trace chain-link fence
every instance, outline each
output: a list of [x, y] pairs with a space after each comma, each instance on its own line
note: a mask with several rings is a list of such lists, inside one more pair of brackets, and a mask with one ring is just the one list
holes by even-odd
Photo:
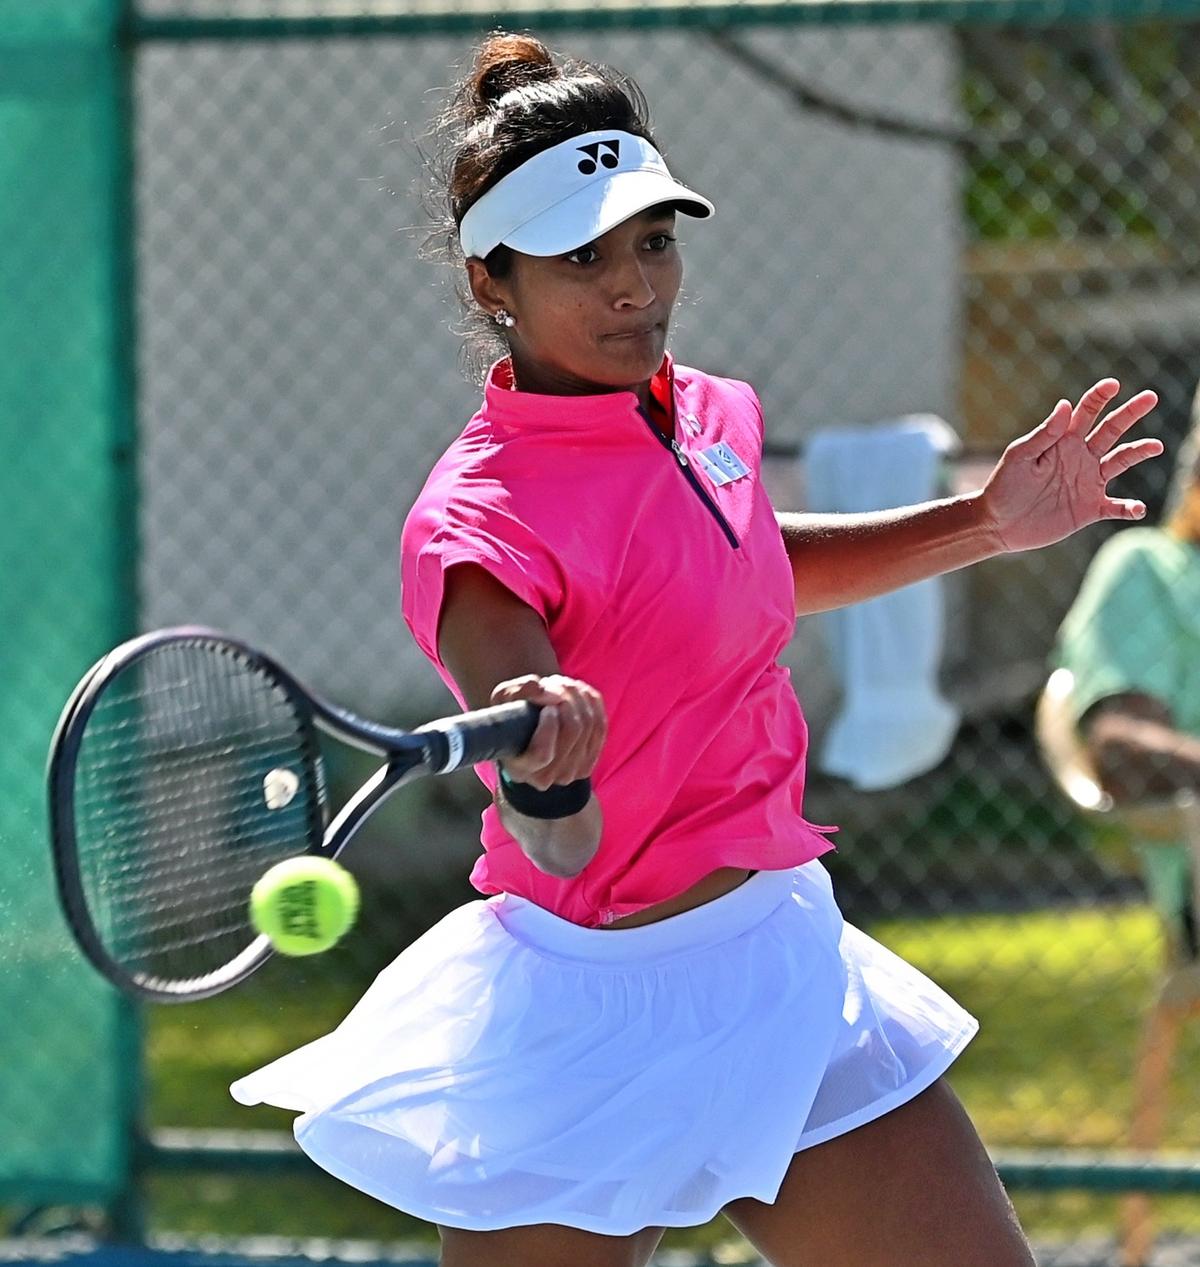
[[[680, 361], [752, 381], [765, 403], [771, 490], [794, 508], [864, 509], [976, 487], [1003, 445], [1104, 374], [1161, 394], [1152, 425], [1170, 456], [1120, 482], [1158, 520], [1200, 372], [1200, 11], [1160, 21], [954, 21], [792, 23], [779, 22], [636, 16], [547, 20], [555, 47], [626, 70], [645, 88], [672, 168], [719, 206], [712, 223], [681, 225], [687, 277], [671, 343]], [[146, 0], [130, 18], [140, 627], [204, 622], [266, 646], [312, 687], [367, 715], [408, 724], [452, 707], [398, 619], [396, 547], [400, 525], [433, 461], [473, 411], [478, 389], [461, 375], [451, 280], [418, 255], [426, 224], [421, 137], [475, 39], [425, 13], [426, 31], [306, 29], [296, 6]], [[1123, 806], [1073, 806], [1040, 753], [1033, 721], [1057, 630], [1098, 547], [1114, 533], [1105, 525], [1037, 554], [1001, 557], [923, 589], [916, 614], [881, 609], [802, 621], [786, 657], [813, 728], [808, 817], [843, 826], [830, 864], [846, 915], [927, 970], [981, 1017], [983, 1030], [952, 1079], [992, 1148], [1117, 1148], [1155, 1141], [1155, 1083], [1137, 1057], [1139, 1028], [1169, 963], [1186, 963], [1188, 855], [1179, 832], [1147, 862]], [[276, 963], [231, 996], [146, 1017], [149, 1125], [156, 1128], [285, 1125], [285, 1115], [249, 1114], [226, 1099], [227, 1081], [333, 1023], [368, 976], [448, 908], [466, 899], [483, 791], [468, 774], [415, 788], [382, 814], [346, 861], [368, 880], [365, 919], [351, 940], [316, 963]], [[11, 468], [5, 594], [28, 618], [29, 642], [71, 646], [33, 686], [27, 716], [41, 746], [71, 682], [113, 637], [84, 614], [81, 575], [115, 576], [84, 561], [93, 537], [60, 494], [102, 459], [59, 434], [53, 452]], [[383, 1236], [409, 1225], [318, 1178], [212, 1175], [198, 1181], [151, 1178], [150, 1225], [177, 1230]], [[27, 289], [5, 285], [0, 346], [22, 348], [43, 293], [78, 279], [61, 253], [23, 238], [3, 255]], [[1018, 1196], [1026, 1220], [1050, 1238], [1112, 1232], [1113, 1198]], [[1161, 1141], [1172, 1149], [1200, 1149], [1200, 1111], [1192, 1096], [1198, 1036], [1182, 1026]], [[891, 742], [872, 749], [852, 713], [863, 686], [923, 693], [939, 724], [909, 735], [903, 707], [882, 726]], [[0, 368], [6, 450], [30, 456], [39, 402]], [[1171, 580], [1183, 645], [1200, 652], [1200, 584]], [[894, 470], [881, 445], [900, 434], [937, 447], [938, 459]], [[81, 376], [55, 342], [62, 399], [44, 408], [61, 428]], [[35, 230], [58, 239], [89, 199], [65, 190], [48, 198], [63, 214]], [[1200, 1212], [1164, 1198], [1159, 1219], [1200, 1236]], [[1174, 1011], [1158, 1013], [1159, 1053], [1188, 1004], [1186, 969]], [[40, 1119], [9, 1097], [11, 1135], [45, 1132]], [[10, 782], [31, 803], [38, 773], [28, 754]], [[49, 876], [30, 863], [27, 886], [45, 903]], [[347, 758], [334, 774], [348, 788], [364, 771]], [[33, 1036], [4, 1063], [31, 1068]], [[0, 838], [28, 838], [33, 809]], [[238, 38], [238, 19], [259, 18], [252, 37]], [[38, 1077], [75, 1076], [52, 1060]]]

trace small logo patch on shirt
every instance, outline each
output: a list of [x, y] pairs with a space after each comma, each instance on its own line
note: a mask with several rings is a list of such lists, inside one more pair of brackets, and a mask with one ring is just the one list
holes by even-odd
[[749, 470], [728, 444], [721, 442], [701, 451], [697, 456], [698, 461], [715, 486], [719, 487], [749, 475]]

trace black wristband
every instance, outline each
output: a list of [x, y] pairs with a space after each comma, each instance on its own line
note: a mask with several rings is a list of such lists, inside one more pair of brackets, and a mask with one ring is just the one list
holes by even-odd
[[591, 779], [586, 777], [567, 784], [556, 784], [545, 790], [538, 789], [532, 785], [511, 780], [502, 766], [499, 769], [499, 785], [508, 804], [518, 812], [527, 817], [549, 820], [563, 818], [579, 813], [587, 804], [592, 794]]

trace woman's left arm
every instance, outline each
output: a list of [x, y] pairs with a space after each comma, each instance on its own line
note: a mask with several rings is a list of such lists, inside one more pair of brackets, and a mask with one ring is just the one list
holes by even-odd
[[1143, 391], [1101, 418], [1120, 389], [1115, 379], [1103, 379], [1088, 390], [1074, 407], [1064, 399], [1037, 428], [1009, 444], [984, 486], [977, 492], [900, 509], [859, 514], [776, 514], [794, 574], [797, 615], [833, 610], [1003, 553], [1033, 549], [1056, 542], [1101, 519], [1141, 519], [1146, 511], [1142, 502], [1108, 496], [1107, 483], [1135, 465], [1164, 451], [1159, 439], [1145, 439], [1117, 445], [1117, 441], [1158, 403], [1154, 391]]

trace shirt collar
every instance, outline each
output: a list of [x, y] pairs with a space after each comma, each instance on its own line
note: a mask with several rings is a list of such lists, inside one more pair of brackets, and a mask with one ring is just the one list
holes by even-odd
[[[511, 360], [506, 357], [492, 365], [485, 382], [483, 415], [490, 420], [530, 427], [564, 429], [608, 424], [628, 418], [639, 408], [636, 396], [631, 390], [589, 395], [547, 395], [514, 390]], [[666, 353], [661, 366], [650, 381], [651, 397], [669, 418], [673, 418], [674, 363], [670, 353]]]
[[666, 353], [661, 367], [652, 378], [649, 385], [651, 397], [669, 421], [673, 422], [674, 418], [673, 396], [674, 376], [674, 368], [670, 353]]

